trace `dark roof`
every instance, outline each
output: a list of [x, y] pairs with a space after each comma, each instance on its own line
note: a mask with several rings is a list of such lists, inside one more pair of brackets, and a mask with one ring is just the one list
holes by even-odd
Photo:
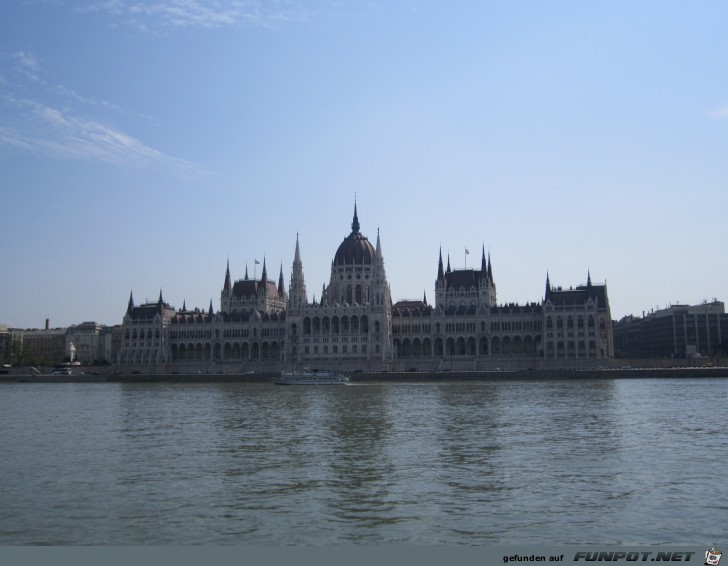
[[479, 288], [480, 282], [485, 276], [481, 270], [464, 269], [462, 270], [456, 270], [445, 273], [446, 282], [448, 287], [463, 288]]
[[143, 320], [152, 320], [156, 315], [171, 317], [175, 315], [176, 311], [166, 303], [154, 302], [132, 307], [129, 313], [131, 319], [136, 321]]
[[371, 265], [374, 263], [376, 254], [374, 248], [367, 238], [359, 232], [355, 233], [353, 232], [344, 239], [337, 250], [334, 260], [334, 265]]
[[417, 317], [430, 316], [433, 310], [432, 306], [426, 305], [422, 300], [413, 300], [409, 301], [405, 300], [406, 301], [399, 301], [392, 306], [392, 317]]
[[581, 305], [586, 303], [590, 297], [599, 307], [606, 307], [608, 303], [606, 289], [606, 285], [586, 285], [584, 286], [578, 286], [574, 289], [565, 290], [557, 289], [550, 289], [546, 298], [554, 305]]
[[[262, 287], [262, 282], [254, 280], [237, 280], [232, 288], [232, 296], [237, 297], [256, 297]], [[266, 282], [267, 296], [279, 297], [278, 288], [274, 281], [267, 280]]]
[[353, 220], [351, 225], [352, 231], [343, 241], [337, 250], [334, 260], [334, 265], [370, 265], [374, 264], [376, 255], [375, 249], [365, 236], [361, 234], [357, 211], [355, 203]]
[[212, 317], [208, 311], [201, 311], [190, 311], [178, 312], [171, 320], [171, 324], [194, 324], [209, 323]]

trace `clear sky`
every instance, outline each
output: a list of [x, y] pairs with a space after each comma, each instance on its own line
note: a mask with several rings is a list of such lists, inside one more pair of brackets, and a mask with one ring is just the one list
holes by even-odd
[[20, 327], [65, 326], [85, 321], [120, 324], [131, 291], [137, 304], [163, 296], [170, 305], [218, 309], [227, 260], [235, 281], [265, 258], [269, 275], [277, 279], [281, 266], [287, 287], [298, 233], [309, 298], [319, 297], [337, 247], [349, 232], [355, 197], [362, 231], [374, 244], [379, 229], [393, 299], [433, 298], [439, 249], [455, 269], [478, 264], [483, 246], [490, 253], [499, 303], [541, 301], [547, 272], [555, 286], [607, 282], [613, 319], [675, 304], [728, 299], [727, 233], [728, 173], [728, 5], [725, 1], [493, 2], [486, 1], [212, 0], [4, 0], [0, 10], [0, 322]]

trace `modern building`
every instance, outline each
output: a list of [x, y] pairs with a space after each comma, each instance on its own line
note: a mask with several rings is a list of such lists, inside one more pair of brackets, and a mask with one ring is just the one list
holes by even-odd
[[651, 312], [641, 317], [627, 316], [614, 324], [615, 356], [619, 358], [679, 358], [724, 355], [728, 353], [728, 317], [724, 309], [724, 303], [713, 299], [713, 301], [691, 306], [687, 305], [673, 305], [667, 308]]
[[178, 311], [163, 300], [161, 290], [158, 301], [136, 306], [131, 295], [123, 321], [118, 361], [119, 370], [166, 371], [202, 370], [227, 372], [276, 371], [312, 367], [354, 370], [472, 370], [513, 367], [585, 367], [600, 364], [614, 355], [612, 324], [606, 285], [593, 284], [588, 274], [586, 284], [566, 290], [552, 286], [547, 274], [545, 296], [541, 303], [498, 305], [492, 264], [483, 247], [480, 269], [451, 269], [449, 257], [444, 268], [441, 250], [437, 264], [434, 306], [425, 299], [392, 303], [379, 232], [374, 246], [362, 232], [355, 203], [351, 230], [334, 252], [328, 285], [324, 284], [319, 300], [308, 300], [300, 241], [296, 238], [290, 283], [286, 293], [282, 267], [277, 282], [269, 279], [265, 259], [260, 279], [247, 276], [234, 282], [227, 264], [220, 299], [220, 309], [188, 310], [185, 305]]

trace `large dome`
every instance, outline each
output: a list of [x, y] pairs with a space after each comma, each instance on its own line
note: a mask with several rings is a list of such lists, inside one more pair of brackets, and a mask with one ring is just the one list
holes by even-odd
[[355, 204], [354, 217], [352, 223], [352, 231], [350, 235], [346, 237], [337, 250], [334, 260], [334, 265], [338, 266], [343, 265], [371, 265], [375, 263], [375, 249], [365, 236], [361, 234], [356, 208]]

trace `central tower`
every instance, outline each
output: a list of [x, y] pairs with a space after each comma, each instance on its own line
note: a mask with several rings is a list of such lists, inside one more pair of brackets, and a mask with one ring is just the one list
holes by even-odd
[[324, 284], [319, 302], [307, 303], [299, 243], [297, 239], [289, 296], [289, 307], [287, 313], [289, 336], [287, 347], [288, 360], [293, 366], [300, 365], [334, 366], [338, 368], [359, 369], [377, 368], [391, 359], [391, 295], [385, 272], [381, 243], [378, 232], [375, 248], [361, 232], [356, 202], [350, 231], [338, 247], [331, 263], [331, 272], [328, 286]]
[[352, 305], [363, 305], [372, 302], [372, 291], [375, 278], [374, 274], [377, 267], [377, 252], [366, 237], [360, 231], [356, 202], [351, 227], [351, 232], [343, 241], [338, 248], [332, 262], [329, 286], [324, 292], [322, 300], [325, 305], [334, 303]]

